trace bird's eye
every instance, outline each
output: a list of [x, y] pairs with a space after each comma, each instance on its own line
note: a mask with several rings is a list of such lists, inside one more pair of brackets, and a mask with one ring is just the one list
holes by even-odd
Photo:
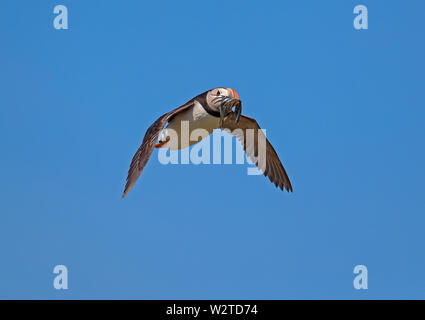
[[220, 95], [220, 91], [218, 89], [217, 94], [218, 95]]

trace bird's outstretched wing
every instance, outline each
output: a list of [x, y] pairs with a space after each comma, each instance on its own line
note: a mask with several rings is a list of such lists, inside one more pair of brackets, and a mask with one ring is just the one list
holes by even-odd
[[125, 197], [135, 184], [137, 180], [142, 172], [149, 159], [159, 135], [163, 128], [165, 124], [169, 121], [178, 113], [187, 109], [193, 105], [193, 99], [185, 104], [179, 107], [174, 110], [163, 115], [159, 118], [150, 126], [146, 132], [141, 145], [133, 157], [129, 169], [125, 187], [122, 197], [123, 199]]
[[[248, 117], [242, 115], [238, 123], [235, 122], [236, 117], [236, 113], [232, 112], [225, 118], [222, 129], [227, 131], [236, 137], [241, 143], [246, 154], [250, 158], [269, 180], [282, 190], [285, 188], [288, 192], [293, 191], [289, 178], [276, 152], [273, 147], [265, 136], [255, 119]], [[262, 135], [260, 140], [266, 141], [266, 160], [263, 166], [259, 166], [258, 153], [258, 135]], [[247, 129], [253, 129], [253, 138], [247, 138]], [[236, 129], [242, 129], [240, 130], [234, 130]]]

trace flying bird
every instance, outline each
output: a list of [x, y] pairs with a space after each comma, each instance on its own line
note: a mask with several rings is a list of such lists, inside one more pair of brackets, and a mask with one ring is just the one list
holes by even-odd
[[[255, 119], [242, 115], [242, 103], [236, 91], [230, 88], [218, 87], [200, 94], [181, 106], [161, 116], [147, 129], [141, 145], [133, 157], [130, 166], [122, 199], [124, 198], [132, 188], [141, 174], [155, 148], [167, 148], [171, 150], [177, 150], [185, 148], [200, 141], [180, 141], [186, 139], [177, 139], [177, 142], [170, 139], [172, 129], [178, 133], [182, 132], [182, 123], [187, 123], [190, 131], [202, 128], [210, 134], [217, 128], [225, 130], [235, 136], [241, 143], [246, 154], [250, 158], [269, 180], [282, 190], [284, 188], [289, 192], [293, 191], [289, 178], [275, 150], [263, 133]], [[265, 141], [265, 161], [261, 161], [258, 147], [259, 141]], [[254, 138], [248, 139], [249, 130], [254, 131]]]

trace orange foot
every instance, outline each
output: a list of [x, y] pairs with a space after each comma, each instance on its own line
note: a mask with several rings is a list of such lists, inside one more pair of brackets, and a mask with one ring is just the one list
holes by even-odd
[[155, 143], [155, 148], [159, 148], [163, 146], [164, 144], [168, 142], [169, 141], [159, 141], [156, 145]]

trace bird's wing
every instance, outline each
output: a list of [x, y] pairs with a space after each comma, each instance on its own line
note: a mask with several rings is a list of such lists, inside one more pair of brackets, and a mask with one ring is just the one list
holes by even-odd
[[174, 110], [163, 115], [159, 118], [150, 126], [146, 132], [141, 145], [133, 157], [130, 166], [123, 195], [122, 196], [123, 199], [135, 184], [140, 175], [149, 159], [159, 135], [163, 128], [165, 124], [173, 118], [176, 114], [185, 110], [192, 106], [194, 102], [192, 100], [187, 103], [179, 107]]
[[[248, 117], [242, 115], [238, 123], [235, 122], [236, 117], [236, 113], [232, 111], [225, 119], [223, 125], [223, 129], [235, 136], [241, 143], [244, 150], [249, 158], [250, 158], [269, 180], [282, 190], [285, 188], [288, 192], [293, 190], [289, 178], [276, 152], [271, 144], [265, 136], [255, 119]], [[261, 157], [258, 157], [258, 138], [261, 134], [260, 141], [266, 141], [265, 152], [266, 158], [264, 164], [260, 164]], [[253, 137], [249, 137], [252, 133], [248, 133], [248, 139], [247, 136], [248, 129], [253, 129]]]

